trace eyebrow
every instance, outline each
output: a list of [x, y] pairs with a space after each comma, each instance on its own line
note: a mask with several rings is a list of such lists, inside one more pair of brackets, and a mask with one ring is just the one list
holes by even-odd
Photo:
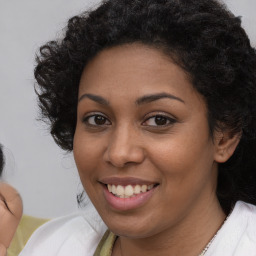
[[96, 102], [102, 105], [109, 105], [109, 102], [107, 100], [100, 96], [92, 94], [84, 94], [79, 98], [78, 102], [79, 102], [85, 98], [87, 98], [91, 99], [91, 100]]
[[[155, 94], [152, 94], [143, 96], [137, 99], [135, 103], [138, 105], [140, 105], [148, 103], [162, 99], [167, 98], [174, 100], [181, 101], [179, 102], [185, 103], [182, 99], [178, 97], [171, 94], [165, 93], [159, 93]], [[85, 98], [88, 98], [102, 105], [109, 105], [109, 103], [107, 100], [100, 96], [92, 94], [84, 94], [78, 99], [78, 103], [79, 102]]]
[[178, 97], [171, 94], [165, 93], [156, 93], [158, 94], [154, 94], [146, 95], [136, 100], [136, 104], [140, 105], [143, 104], [152, 102], [158, 100], [162, 99], [167, 98], [174, 100], [181, 101], [179, 102], [185, 103], [182, 99]]

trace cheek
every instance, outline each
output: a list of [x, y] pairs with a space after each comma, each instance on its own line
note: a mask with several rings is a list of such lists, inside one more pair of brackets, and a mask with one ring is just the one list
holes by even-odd
[[[210, 196], [211, 192], [215, 185], [215, 181], [212, 170], [212, 148], [208, 141], [196, 145], [196, 140], [192, 139], [184, 144], [179, 140], [175, 141], [171, 140], [167, 143], [160, 143], [150, 150], [156, 152], [150, 154], [154, 169], [157, 170], [161, 177], [161, 200], [158, 204], [158, 207], [165, 215], [167, 219], [169, 215], [176, 216], [181, 216], [181, 212], [186, 213], [193, 203], [197, 201], [200, 198]], [[160, 202], [165, 202], [164, 205]]]
[[188, 180], [192, 183], [205, 178], [210, 174], [212, 168], [214, 153], [214, 149], [213, 144], [209, 136], [206, 128], [202, 130], [202, 127], [195, 127], [195, 129], [190, 129], [190, 126], [189, 129], [184, 129], [182, 132], [170, 135], [168, 138], [150, 144], [152, 145], [150, 151], [151, 162], [155, 165], [157, 169], [161, 171], [163, 176], [166, 177], [166, 182], [184, 183]]
[[99, 149], [100, 148], [95, 141], [96, 140], [91, 139], [84, 135], [84, 133], [78, 130], [75, 134], [74, 138], [73, 151], [74, 157], [76, 164], [81, 180], [83, 184], [87, 181], [90, 180], [94, 173], [94, 171], [99, 162], [99, 154], [100, 156]]

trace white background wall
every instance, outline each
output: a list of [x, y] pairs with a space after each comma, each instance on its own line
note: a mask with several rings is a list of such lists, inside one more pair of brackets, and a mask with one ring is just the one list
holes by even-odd
[[[18, 189], [23, 199], [25, 213], [40, 217], [57, 217], [77, 210], [76, 195], [82, 190], [72, 156], [64, 153], [57, 147], [48, 133], [47, 128], [43, 123], [36, 120], [38, 113], [33, 85], [33, 73], [35, 53], [39, 46], [49, 40], [54, 39], [65, 25], [68, 18], [96, 4], [99, 0], [0, 0], [0, 142], [5, 146], [6, 164], [4, 178]], [[243, 25], [246, 29], [255, 47], [256, 43], [256, 0], [225, 0], [227, 4], [235, 14], [243, 17]]]

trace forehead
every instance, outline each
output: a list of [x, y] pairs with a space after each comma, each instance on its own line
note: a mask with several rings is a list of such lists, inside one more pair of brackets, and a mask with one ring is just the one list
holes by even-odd
[[148, 94], [163, 92], [171, 93], [177, 96], [189, 99], [192, 96], [202, 100], [202, 98], [194, 88], [189, 80], [188, 76], [183, 69], [173, 62], [171, 58], [158, 49], [135, 43], [115, 47], [103, 50], [87, 64], [82, 74], [79, 89], [79, 95], [86, 93], [98, 94], [109, 99], [117, 94], [119, 97], [130, 98], [139, 97]]

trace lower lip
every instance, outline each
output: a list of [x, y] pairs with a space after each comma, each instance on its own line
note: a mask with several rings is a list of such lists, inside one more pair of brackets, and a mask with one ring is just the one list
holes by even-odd
[[111, 207], [117, 210], [122, 211], [126, 211], [135, 209], [144, 205], [152, 196], [155, 191], [156, 187], [155, 187], [150, 190], [146, 192], [142, 193], [139, 194], [134, 197], [128, 198], [120, 198], [115, 196], [110, 192], [108, 190], [106, 186], [104, 185], [103, 184], [104, 189], [103, 190], [106, 201], [108, 202]]

